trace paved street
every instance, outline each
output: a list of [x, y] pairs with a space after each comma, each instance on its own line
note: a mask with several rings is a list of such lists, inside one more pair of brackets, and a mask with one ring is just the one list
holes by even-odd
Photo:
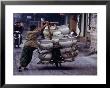
[[19, 64], [19, 60], [21, 53], [21, 49], [14, 49], [14, 75], [96, 75], [97, 73], [97, 59], [96, 61], [97, 57], [96, 57], [97, 55], [96, 54], [89, 56], [85, 56], [85, 53], [84, 52], [80, 52], [78, 56], [76, 58], [74, 62], [68, 62], [62, 63], [62, 67], [60, 68], [56, 68], [54, 65], [50, 64], [37, 64], [37, 63], [39, 60], [37, 56], [38, 56], [37, 52], [35, 50], [33, 56], [31, 63], [28, 66], [29, 70], [28, 71], [18, 72], [17, 68]]

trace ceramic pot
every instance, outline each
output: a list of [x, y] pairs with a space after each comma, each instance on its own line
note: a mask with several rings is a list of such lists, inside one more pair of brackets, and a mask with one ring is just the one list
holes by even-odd
[[39, 53], [42, 54], [49, 53], [51, 51], [47, 50], [40, 50]]
[[72, 62], [73, 60], [73, 58], [67, 58], [63, 60], [66, 62]]
[[39, 59], [43, 60], [47, 60], [46, 61], [51, 59], [52, 58], [52, 54], [51, 53], [48, 53], [44, 54], [39, 54]]
[[66, 52], [72, 51], [72, 50], [71, 46], [70, 48], [66, 48], [60, 49], [61, 53], [65, 53]]
[[41, 41], [40, 42], [40, 48], [45, 49], [49, 49], [53, 48], [53, 42], [52, 44], [51, 40], [43, 40]]
[[62, 54], [62, 57], [66, 59], [69, 58], [74, 57], [72, 55]]
[[71, 47], [73, 43], [70, 39], [64, 38], [62, 39], [61, 40], [60, 38], [59, 43], [61, 46], [66, 48], [67, 47]]
[[62, 37], [63, 39], [63, 34], [61, 34], [61, 32], [57, 30], [56, 29], [53, 33], [53, 37], [61, 39]]
[[41, 43], [42, 43], [49, 42], [47, 43], [52, 43], [52, 40], [48, 39], [44, 39], [39, 41]]
[[61, 35], [61, 32], [57, 30], [53, 32], [53, 36], [57, 36]]
[[52, 40], [53, 43], [58, 43], [59, 42], [59, 38], [57, 37], [53, 37]]
[[48, 29], [45, 29], [43, 32], [45, 38], [48, 38], [49, 37], [49, 33]]
[[69, 34], [70, 31], [68, 26], [64, 25], [60, 26], [58, 30], [61, 31], [62, 34], [64, 35]]

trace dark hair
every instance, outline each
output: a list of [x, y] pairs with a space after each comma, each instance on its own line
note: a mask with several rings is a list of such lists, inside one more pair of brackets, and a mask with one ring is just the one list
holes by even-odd
[[30, 27], [30, 31], [32, 31], [37, 27], [35, 25], [31, 25]]

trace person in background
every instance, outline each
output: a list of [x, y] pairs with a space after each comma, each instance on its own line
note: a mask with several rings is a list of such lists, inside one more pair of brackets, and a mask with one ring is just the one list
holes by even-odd
[[33, 52], [36, 48], [37, 49], [38, 46], [37, 39], [38, 36], [37, 35], [42, 31], [43, 31], [48, 24], [48, 22], [46, 22], [42, 27], [37, 29], [35, 25], [30, 26], [30, 31], [27, 32], [26, 42], [25, 42], [22, 52], [20, 60], [20, 65], [18, 69], [20, 71], [25, 70], [29, 70], [26, 68], [30, 62], [32, 58]]
[[77, 16], [71, 16], [71, 27], [70, 25], [71, 31], [71, 35], [75, 37], [78, 37], [80, 34], [79, 24]]
[[14, 43], [15, 49], [17, 45], [18, 47], [19, 49], [19, 46], [22, 42], [22, 35], [24, 28], [25, 27], [23, 27], [21, 22], [16, 22], [14, 26], [14, 39], [15, 45]]
[[22, 36], [24, 29], [24, 23], [22, 22], [20, 22], [20, 26], [21, 30], [20, 31], [21, 35], [20, 44], [22, 43], [23, 36]]
[[16, 22], [14, 26], [14, 31], [20, 31], [21, 35], [24, 29], [24, 27], [23, 27], [21, 22]]

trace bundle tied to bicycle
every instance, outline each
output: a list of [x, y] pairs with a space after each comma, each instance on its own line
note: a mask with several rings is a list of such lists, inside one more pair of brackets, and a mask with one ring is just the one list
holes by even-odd
[[69, 29], [68, 25], [63, 25], [59, 26], [53, 25], [55, 26], [45, 27], [45, 29], [43, 33], [45, 37], [46, 38], [38, 41], [39, 45], [39, 58], [42, 62], [43, 63], [51, 63], [49, 62], [54, 60], [52, 59], [53, 57], [52, 50], [56, 50], [55, 49], [53, 49], [57, 47], [60, 51], [61, 56], [58, 56], [62, 58], [62, 62], [70, 62], [74, 61], [76, 56], [78, 55], [77, 44], [77, 39], [73, 36], [71, 36], [71, 31]]

